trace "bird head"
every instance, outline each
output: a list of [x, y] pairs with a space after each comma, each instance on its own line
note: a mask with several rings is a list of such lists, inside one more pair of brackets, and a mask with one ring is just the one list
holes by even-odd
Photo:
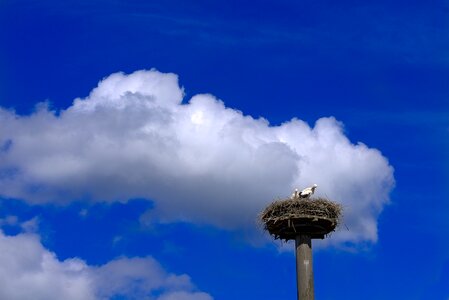
[[312, 189], [316, 189], [318, 185], [317, 184], [313, 184]]

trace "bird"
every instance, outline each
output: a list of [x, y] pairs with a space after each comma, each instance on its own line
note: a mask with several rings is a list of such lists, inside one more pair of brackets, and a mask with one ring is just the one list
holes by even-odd
[[293, 199], [295, 199], [299, 197], [299, 194], [298, 189], [295, 189], [290, 198]]
[[316, 187], [317, 189], [317, 184], [313, 184], [311, 187], [308, 187], [303, 190], [299, 193], [299, 197], [305, 199], [311, 198], [309, 197], [313, 194], [314, 194]]

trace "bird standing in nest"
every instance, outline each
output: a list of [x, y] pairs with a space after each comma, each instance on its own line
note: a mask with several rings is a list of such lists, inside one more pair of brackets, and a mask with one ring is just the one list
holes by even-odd
[[310, 196], [314, 194], [316, 187], [317, 189], [317, 184], [314, 184], [310, 187], [308, 187], [303, 190], [300, 192], [298, 192], [298, 189], [295, 189], [295, 190], [291, 196], [291, 199], [306, 199], [310, 198]]
[[293, 199], [295, 199], [299, 197], [299, 193], [298, 189], [295, 189], [290, 198]]

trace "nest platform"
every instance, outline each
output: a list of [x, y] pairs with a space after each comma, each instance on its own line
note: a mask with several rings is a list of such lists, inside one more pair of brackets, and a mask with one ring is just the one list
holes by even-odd
[[270, 204], [260, 215], [260, 219], [264, 225], [264, 229], [268, 231], [275, 239], [287, 240], [294, 240], [298, 234], [307, 234], [314, 238], [322, 239], [336, 228], [339, 222], [342, 210], [341, 205], [324, 198], [318, 198], [302, 199], [297, 198], [293, 199], [279, 200]]

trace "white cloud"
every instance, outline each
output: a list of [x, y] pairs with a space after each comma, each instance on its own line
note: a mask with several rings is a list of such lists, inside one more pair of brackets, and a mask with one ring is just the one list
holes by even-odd
[[9, 215], [4, 218], [0, 218], [0, 226], [7, 225], [13, 226], [18, 224], [18, 217], [13, 215]]
[[108, 299], [115, 295], [132, 295], [136, 299], [143, 299], [153, 291], [161, 288], [178, 291], [180, 290], [184, 292], [192, 289], [192, 284], [188, 275], [181, 275], [179, 276], [166, 273], [159, 264], [158, 262], [151, 258], [122, 258], [110, 262], [105, 265], [95, 269], [94, 274], [96, 285], [102, 298]]
[[35, 235], [27, 234], [21, 234], [17, 236], [6, 236], [0, 232], [0, 263], [2, 267], [0, 269], [0, 298], [13, 300], [38, 299], [65, 299], [69, 300], [80, 299], [90, 300], [95, 298], [87, 272], [87, 266], [81, 261], [77, 259], [72, 259], [62, 262], [58, 261], [54, 254], [44, 249]]
[[205, 293], [196, 291], [188, 275], [177, 275], [166, 272], [157, 261], [150, 257], [142, 258], [119, 258], [101, 266], [89, 266], [83, 261], [77, 258], [60, 261], [54, 254], [43, 247], [37, 235], [31, 234], [20, 234], [16, 236], [7, 236], [0, 232], [0, 299], [17, 300], [61, 300], [96, 300], [109, 299], [115, 296], [121, 296], [127, 299], [175, 299], [172, 295], [179, 294], [183, 296], [177, 299], [206, 300], [212, 300], [211, 296]]
[[225, 107], [224, 103], [211, 95], [196, 95], [186, 103], [182, 103], [183, 93], [174, 74], [165, 74], [152, 70], [135, 72], [129, 75], [118, 73], [104, 78], [86, 99], [76, 99], [71, 107], [56, 114], [42, 105], [30, 116], [20, 116], [10, 111], [0, 109], [0, 192], [3, 196], [24, 199], [32, 203], [57, 202], [62, 203], [80, 199], [95, 201], [125, 201], [132, 197], [144, 197], [155, 201], [154, 216], [163, 221], [180, 220], [211, 224], [227, 228], [239, 228], [252, 226], [259, 211], [274, 198], [288, 196], [294, 187], [303, 187], [315, 182], [319, 185], [318, 192], [342, 203], [345, 208], [345, 223], [351, 231], [341, 231], [334, 235], [333, 241], [377, 241], [377, 217], [388, 200], [388, 195], [394, 183], [393, 170], [381, 153], [362, 144], [352, 144], [344, 134], [341, 123], [331, 117], [319, 119], [313, 127], [296, 118], [279, 126], [270, 126], [267, 120], [243, 115], [240, 111]]
[[37, 217], [33, 217], [32, 219], [25, 221], [24, 222], [20, 224], [20, 226], [23, 232], [30, 233], [34, 233], [38, 232], [39, 226], [39, 218]]
[[212, 300], [211, 296], [207, 294], [202, 292], [192, 293], [187, 293], [182, 291], [178, 291], [176, 292], [168, 293], [163, 295], [156, 300]]

